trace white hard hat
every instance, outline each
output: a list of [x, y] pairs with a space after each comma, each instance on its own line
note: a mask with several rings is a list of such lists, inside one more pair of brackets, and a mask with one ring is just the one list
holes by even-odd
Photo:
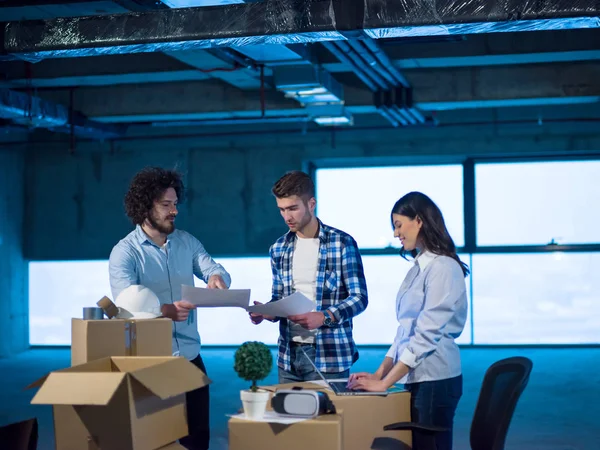
[[119, 311], [116, 317], [122, 319], [132, 318], [136, 319], [155, 318], [161, 316], [160, 301], [154, 292], [148, 288], [142, 285], [131, 285], [119, 294], [115, 301]]

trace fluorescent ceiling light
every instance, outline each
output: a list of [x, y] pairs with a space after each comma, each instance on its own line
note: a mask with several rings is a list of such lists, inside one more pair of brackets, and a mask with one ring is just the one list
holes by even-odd
[[296, 89], [294, 88], [290, 88], [280, 89], [285, 93], [286, 97], [305, 96], [316, 95], [321, 94], [328, 93], [327, 89], [321, 86], [313, 88], [300, 88]]
[[332, 116], [330, 117], [315, 117], [314, 122], [322, 126], [348, 125], [353, 125], [353, 120], [352, 116]]

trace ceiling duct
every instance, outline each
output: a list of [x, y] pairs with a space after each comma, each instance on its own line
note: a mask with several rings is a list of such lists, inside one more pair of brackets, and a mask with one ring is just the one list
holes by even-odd
[[350, 126], [354, 125], [354, 120], [352, 115], [345, 107], [343, 103], [338, 104], [318, 104], [308, 105], [306, 109], [309, 116], [315, 123], [321, 126]]
[[338, 103], [343, 102], [343, 86], [333, 78], [330, 73], [320, 68], [310, 65], [297, 65], [295, 66], [281, 66], [273, 68], [273, 73], [275, 85], [278, 90], [284, 93], [287, 98], [293, 98], [303, 105], [311, 103]]
[[108, 139], [123, 136], [126, 130], [126, 126], [121, 126], [96, 122], [89, 119], [77, 111], [73, 111], [62, 105], [47, 101], [32, 95], [0, 87], [0, 118], [12, 121], [15, 124], [32, 128], [44, 128], [61, 132], [72, 132], [80, 136], [101, 139]]
[[389, 38], [422, 36], [585, 28], [600, 27], [600, 5], [597, 0], [565, 0], [543, 1], [513, 0], [392, 0], [267, 0], [259, 2], [200, 8], [165, 9], [146, 12], [75, 18], [62, 18], [40, 21], [17, 21], [5, 23], [3, 51], [31, 61], [52, 57], [71, 57], [142, 52], [173, 51], [215, 47], [235, 47], [264, 44], [289, 44], [330, 40], [343, 40], [363, 31], [372, 38]]
[[346, 63], [352, 68], [353, 72], [368, 88], [374, 92], [374, 103], [379, 113], [395, 127], [402, 126], [411, 126], [436, 123], [431, 117], [427, 117], [414, 106], [412, 89], [406, 79], [394, 66], [387, 56], [379, 47], [377, 42], [367, 36], [360, 39], [350, 39], [346, 41], [324, 42], [323, 46], [341, 61]]
[[305, 107], [308, 115], [315, 123], [326, 126], [345, 125], [353, 125], [353, 118], [344, 106], [343, 86], [332, 77], [330, 73], [317, 66], [307, 65], [298, 65], [296, 66], [278, 66], [273, 68], [273, 72], [276, 89], [284, 93], [287, 98], [293, 98]]

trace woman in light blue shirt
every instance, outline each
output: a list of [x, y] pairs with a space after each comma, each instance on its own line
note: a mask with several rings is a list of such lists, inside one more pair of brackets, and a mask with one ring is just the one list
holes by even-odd
[[[454, 414], [462, 392], [462, 377], [459, 349], [455, 341], [462, 332], [466, 321], [468, 305], [465, 279], [470, 269], [457, 257], [455, 245], [447, 230], [441, 211], [430, 198], [419, 192], [411, 192], [397, 201], [392, 210], [391, 216], [394, 234], [402, 243], [402, 256], [411, 255], [415, 262], [400, 287], [396, 301], [398, 328], [395, 339], [379, 369], [374, 373], [354, 373], [348, 381], [351, 388], [373, 391], [383, 391], [399, 381], [411, 392], [411, 410], [412, 420], [419, 423], [447, 427], [450, 431], [436, 434], [437, 450], [450, 450], [452, 446], [452, 430]], [[418, 450], [424, 446], [424, 440], [430, 439], [418, 432], [413, 432], [413, 449]]]

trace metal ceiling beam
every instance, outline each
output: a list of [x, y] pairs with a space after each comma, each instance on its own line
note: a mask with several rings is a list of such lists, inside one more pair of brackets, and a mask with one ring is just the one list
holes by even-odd
[[[439, 70], [416, 70], [404, 73], [414, 89], [414, 106], [424, 111], [430, 111], [531, 105], [591, 103], [600, 101], [600, 66], [595, 63], [582, 63], [575, 65], [553, 64], [529, 66], [515, 66], [484, 68], [458, 68]], [[89, 117], [106, 122], [149, 122], [163, 120], [196, 120], [237, 117], [252, 117], [260, 115], [261, 102], [259, 92], [244, 91], [213, 80], [196, 82], [164, 83], [158, 89], [153, 84], [145, 84], [81, 88], [76, 91], [78, 108]], [[345, 106], [354, 114], [376, 112], [371, 91], [346, 85], [344, 89]], [[297, 115], [302, 110], [295, 101], [284, 98], [279, 92], [265, 91], [266, 115], [282, 116]], [[58, 103], [65, 103], [68, 99], [69, 90], [39, 91], [45, 99]]]
[[370, 37], [379, 38], [521, 31], [530, 30], [600, 27], [600, 6], [596, 0], [562, 0], [533, 2], [524, 0], [438, 0], [434, 2], [422, 0], [319, 0], [310, 2], [295, 0], [266, 0], [262, 2], [206, 8], [170, 9], [140, 13], [22, 22], [10, 22], [5, 25], [3, 51], [24, 59], [35, 60], [51, 57], [67, 57], [159, 51], [172, 51], [212, 47], [253, 45], [266, 43], [285, 44], [344, 39], [364, 30]]
[[41, 0], [32, 1], [31, 4], [10, 1], [7, 3], [0, 0], [0, 22], [19, 21], [50, 20], [60, 17], [81, 17], [105, 14], [120, 14], [127, 13], [129, 10], [110, 0], [80, 1], [78, 2], [70, 0], [53, 0], [49, 1]]
[[[0, 87], [15, 88], [21, 88], [29, 86], [36, 88], [68, 87], [77, 86], [105, 86], [122, 84], [162, 83], [205, 80], [210, 77], [197, 70], [182, 68], [146, 68], [142, 65], [129, 71], [117, 66], [103, 66], [103, 73], [91, 70], [85, 73], [80, 71], [77, 66], [62, 64], [62, 73], [58, 70], [45, 70], [35, 64], [33, 78], [27, 79], [22, 70], [0, 64], [0, 72], [4, 72], [5, 76], [4, 80], [0, 79]], [[406, 74], [414, 70], [466, 67], [504, 65], [543, 64], [562, 62], [596, 61], [600, 60], [600, 50], [594, 51], [578, 51], [559, 53], [532, 54], [524, 55], [459, 57], [414, 59], [393, 61], [394, 65]], [[336, 73], [345, 73], [353, 71], [353, 67], [349, 63], [337, 62], [322, 64], [323, 68], [329, 72]], [[108, 72], [111, 67], [116, 70]]]
[[[415, 42], [408, 40], [393, 45], [388, 41], [378, 41], [397, 68], [405, 72], [415, 69], [430, 69], [475, 66], [508, 65], [600, 60], [600, 50], [597, 43], [600, 39], [600, 29], [594, 30], [579, 30], [530, 33], [473, 35], [459, 42]], [[0, 87], [56, 87], [175, 82], [207, 79], [208, 75], [160, 53], [113, 55], [79, 58], [76, 64], [69, 64], [60, 58], [44, 60], [32, 66], [32, 78], [27, 78], [23, 61], [0, 62]], [[306, 59], [320, 64], [326, 71], [338, 73], [349, 72], [353, 69], [350, 64], [342, 62], [319, 46], [305, 46], [301, 44], [294, 46], [294, 51], [313, 49], [317, 55]], [[266, 53], [274, 46], [240, 47], [241, 51], [261, 49]], [[210, 69], [217, 66], [207, 63], [199, 68]]]
[[[83, 3], [91, 3], [99, 1], [97, 0], [89, 0], [85, 1], [79, 0], [0, 0], [0, 12], [2, 8], [14, 8], [41, 7], [60, 5], [80, 5]], [[167, 6], [155, 0], [111, 0], [112, 2], [132, 11], [146, 11], [156, 9], [167, 9]]]

